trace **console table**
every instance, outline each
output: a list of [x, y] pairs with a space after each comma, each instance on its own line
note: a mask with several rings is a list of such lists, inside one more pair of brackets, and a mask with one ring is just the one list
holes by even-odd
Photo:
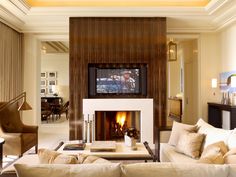
[[56, 97], [50, 96], [52, 97], [41, 97], [41, 101], [46, 102], [47, 102], [51, 105], [57, 105], [62, 103], [63, 101], [62, 97], [58, 97], [54, 96]]
[[222, 128], [222, 119], [223, 119], [222, 115], [222, 111], [229, 111], [230, 113], [230, 129], [236, 128], [236, 106], [223, 104], [217, 103], [208, 103], [208, 123], [216, 127], [221, 128]]

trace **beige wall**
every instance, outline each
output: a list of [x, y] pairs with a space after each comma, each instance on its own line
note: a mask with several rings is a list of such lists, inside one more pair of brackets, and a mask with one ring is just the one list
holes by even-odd
[[40, 46], [40, 42], [36, 39], [34, 35], [28, 34], [24, 34], [23, 43], [24, 49], [23, 53], [24, 61], [24, 82], [23, 87], [27, 94], [27, 100], [31, 105], [33, 109], [34, 110], [26, 111], [23, 114], [23, 122], [27, 124], [38, 124], [38, 119], [40, 119], [40, 99], [39, 95], [40, 91], [39, 85], [40, 85]]
[[[207, 102], [220, 102], [221, 98], [221, 93], [219, 87], [216, 89], [211, 89], [211, 79], [214, 78], [220, 79], [219, 77], [219, 73], [236, 70], [236, 54], [235, 50], [236, 42], [236, 24], [235, 24], [217, 33], [205, 34], [201, 34], [199, 43], [200, 49], [201, 58], [200, 69], [200, 83], [201, 83], [199, 91], [200, 91], [200, 104], [199, 102], [200, 107], [199, 112], [200, 117], [203, 117], [206, 121], [208, 113], [207, 108]], [[217, 93], [214, 97], [213, 92]]]
[[235, 24], [223, 30], [220, 34], [220, 38], [221, 56], [221, 66], [220, 71], [223, 72], [231, 71], [236, 70], [236, 24]]
[[[199, 117], [201, 117], [205, 120], [207, 121], [208, 117], [207, 102], [219, 102], [220, 98], [220, 96], [219, 89], [212, 89], [211, 86], [211, 78], [215, 78], [219, 79], [219, 74], [221, 62], [220, 59], [220, 52], [221, 48], [219, 41], [219, 34], [217, 33], [205, 33], [200, 35], [199, 42], [199, 53], [200, 57], [199, 70]], [[213, 93], [215, 92], [217, 93], [214, 97]]]

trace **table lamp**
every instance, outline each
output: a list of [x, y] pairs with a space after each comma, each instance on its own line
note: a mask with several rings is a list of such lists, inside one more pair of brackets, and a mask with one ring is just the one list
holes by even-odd
[[[211, 87], [215, 89], [216, 87], [217, 89], [217, 79], [215, 78], [214, 77], [211, 81]], [[214, 97], [215, 96], [215, 92], [213, 92]]]

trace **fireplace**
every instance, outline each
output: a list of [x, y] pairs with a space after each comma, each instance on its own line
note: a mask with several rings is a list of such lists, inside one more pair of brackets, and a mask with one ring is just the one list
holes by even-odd
[[[120, 141], [124, 141], [124, 135], [127, 128], [132, 128], [130, 127], [136, 128], [140, 133], [140, 111], [95, 111], [95, 140], [107, 140]], [[140, 139], [137, 140], [140, 141]]]
[[[122, 111], [131, 112], [128, 114], [138, 114], [139, 118], [135, 117], [135, 120], [131, 120], [131, 124], [129, 125], [135, 125], [135, 128], [139, 128], [140, 134], [140, 142], [142, 142], [147, 141], [151, 147], [154, 147], [153, 140], [153, 99], [141, 98], [132, 99], [130, 98], [125, 98], [123, 99], [83, 99], [83, 139], [89, 142], [96, 140], [96, 133], [95, 129], [96, 119], [96, 114], [100, 114], [104, 117], [104, 110], [109, 114], [115, 112], [124, 112]], [[139, 119], [139, 126], [136, 125], [138, 121], [134, 121], [138, 119]], [[101, 136], [106, 137], [103, 135], [98, 135]]]

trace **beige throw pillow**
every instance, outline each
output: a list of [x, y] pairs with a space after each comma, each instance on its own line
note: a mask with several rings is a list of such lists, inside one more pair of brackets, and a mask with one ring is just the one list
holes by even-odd
[[111, 162], [105, 159], [95, 156], [88, 155], [84, 154], [78, 154], [78, 163], [81, 164], [97, 163], [111, 163]]
[[77, 157], [72, 155], [68, 155], [62, 154], [58, 152], [46, 149], [39, 149], [38, 151], [38, 155], [40, 163], [43, 164], [76, 164], [77, 162]]
[[224, 156], [225, 157], [223, 157], [226, 164], [236, 164], [236, 148], [233, 148], [227, 152]]
[[187, 132], [196, 132], [197, 130], [197, 126], [185, 124], [176, 122], [175, 120], [172, 127], [172, 129], [168, 144], [175, 146], [176, 146], [179, 140], [180, 135], [181, 135]]
[[178, 152], [184, 153], [184, 154], [189, 156], [193, 158], [198, 158], [200, 155], [201, 146], [205, 136], [203, 134], [193, 133], [184, 133], [184, 134], [180, 136], [178, 143], [176, 147]]
[[207, 146], [203, 151], [201, 157], [198, 162], [198, 163], [202, 163], [217, 164], [224, 164], [224, 160], [223, 156], [224, 156], [226, 152], [227, 154], [228, 149], [224, 142], [222, 141], [218, 141], [220, 142], [217, 142], [213, 144]]

